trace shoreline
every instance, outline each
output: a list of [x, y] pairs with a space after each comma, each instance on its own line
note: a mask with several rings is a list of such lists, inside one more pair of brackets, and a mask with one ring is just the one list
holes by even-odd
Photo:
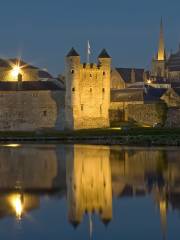
[[127, 130], [113, 129], [101, 129], [70, 131], [62, 132], [58, 131], [26, 132], [0, 132], [0, 143], [48, 143], [71, 144], [85, 144], [108, 145], [115, 145], [138, 146], [180, 146], [180, 129], [159, 129], [149, 128], [151, 129], [143, 128], [136, 128]]

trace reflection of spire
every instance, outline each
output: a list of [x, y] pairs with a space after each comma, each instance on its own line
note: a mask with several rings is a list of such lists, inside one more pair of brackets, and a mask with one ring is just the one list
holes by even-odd
[[90, 240], [94, 239], [92, 238], [93, 234], [93, 228], [92, 215], [90, 212], [88, 216], [89, 216], [89, 240]]
[[164, 61], [165, 59], [165, 48], [164, 39], [163, 26], [163, 22], [161, 17], [160, 30], [159, 44], [158, 55], [158, 60], [160, 61]]
[[160, 210], [161, 227], [162, 228], [163, 240], [166, 240], [167, 232], [167, 204], [166, 200], [160, 200], [159, 206]]

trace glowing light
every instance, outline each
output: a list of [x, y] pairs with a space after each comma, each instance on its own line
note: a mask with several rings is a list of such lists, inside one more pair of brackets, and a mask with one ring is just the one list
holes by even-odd
[[12, 76], [17, 78], [19, 74], [21, 71], [20, 66], [19, 65], [15, 65], [12, 70]]
[[122, 130], [122, 128], [120, 127], [113, 127], [109, 129], [116, 130]]
[[12, 207], [15, 212], [16, 216], [18, 220], [22, 220], [21, 219], [23, 211], [23, 202], [21, 196], [21, 194], [13, 194], [15, 195], [11, 196], [10, 201]]
[[19, 144], [6, 144], [2, 146], [6, 147], [10, 147], [14, 148], [22, 146]]
[[149, 78], [147, 81], [148, 84], [151, 84], [151, 80]]

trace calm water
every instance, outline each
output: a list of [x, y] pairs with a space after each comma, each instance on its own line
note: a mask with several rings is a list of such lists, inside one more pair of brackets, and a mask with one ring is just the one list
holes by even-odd
[[175, 240], [180, 238], [180, 148], [133, 148], [81, 145], [66, 146], [62, 145], [10, 145], [0, 145], [0, 239], [7, 240], [16, 239], [21, 240], [44, 239], [62, 239], [66, 240], [81, 239], [144, 239], [148, 240], [170, 239]]

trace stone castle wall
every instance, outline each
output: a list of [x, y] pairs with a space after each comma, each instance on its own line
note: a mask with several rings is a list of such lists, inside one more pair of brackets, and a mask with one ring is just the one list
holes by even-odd
[[112, 102], [110, 103], [109, 116], [110, 122], [110, 126], [113, 127], [119, 126], [121, 122], [128, 120], [127, 117], [127, 111], [128, 105], [136, 105], [143, 104], [143, 101], [135, 101], [131, 102]]
[[127, 110], [127, 120], [131, 121], [144, 125], [153, 126], [157, 124], [165, 125], [164, 124], [164, 123], [166, 119], [167, 109], [165, 105], [166, 104], [140, 104], [138, 105], [128, 105]]
[[64, 92], [62, 91], [6, 91], [0, 91], [0, 131], [30, 131], [42, 129], [62, 129], [64, 125]]

